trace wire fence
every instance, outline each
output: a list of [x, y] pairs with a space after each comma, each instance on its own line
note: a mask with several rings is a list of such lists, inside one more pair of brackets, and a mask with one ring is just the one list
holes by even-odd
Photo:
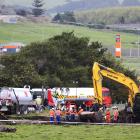
[[[127, 57], [140, 57], [140, 47], [136, 48], [123, 48], [121, 49], [122, 55], [122, 56]], [[115, 47], [109, 47], [107, 48], [109, 52], [113, 55], [115, 55]]]

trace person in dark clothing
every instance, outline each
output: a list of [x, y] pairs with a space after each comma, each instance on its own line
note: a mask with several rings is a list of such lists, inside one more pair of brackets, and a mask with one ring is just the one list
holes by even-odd
[[70, 117], [71, 119], [69, 120], [74, 121], [75, 121], [75, 119], [76, 111], [74, 107], [73, 107], [71, 111], [70, 112]]
[[97, 103], [94, 103], [91, 109], [91, 111], [93, 111], [98, 112], [100, 107], [100, 104], [96, 102]]
[[100, 107], [97, 113], [97, 117], [99, 117], [97, 119], [98, 123], [102, 123], [103, 119], [103, 107]]
[[66, 119], [65, 117], [66, 121], [69, 121], [70, 119], [70, 110], [67, 108], [65, 113], [66, 117], [65, 115]]
[[129, 104], [125, 106], [126, 116], [126, 122], [128, 123], [132, 123], [133, 119], [133, 113], [132, 108], [130, 103], [127, 103]]
[[82, 103], [81, 107], [85, 112], [86, 110], [86, 106], [84, 101], [83, 104]]

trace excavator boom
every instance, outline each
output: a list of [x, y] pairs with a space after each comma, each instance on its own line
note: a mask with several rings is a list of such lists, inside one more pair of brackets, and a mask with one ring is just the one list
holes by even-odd
[[130, 102], [131, 106], [133, 106], [133, 100], [138, 92], [139, 92], [139, 89], [135, 82], [130, 78], [119, 72], [117, 72], [112, 69], [99, 64], [96, 61], [93, 66], [93, 70], [92, 68], [93, 74], [92, 78], [93, 80], [94, 88], [95, 96], [98, 100], [101, 105], [102, 103], [102, 81], [103, 77], [106, 77], [119, 83], [125, 86], [129, 89], [129, 93], [130, 92], [128, 101]]

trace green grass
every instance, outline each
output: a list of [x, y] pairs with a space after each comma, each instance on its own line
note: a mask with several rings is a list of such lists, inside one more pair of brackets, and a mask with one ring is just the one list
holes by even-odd
[[[0, 43], [9, 42], [22, 42], [28, 44], [31, 42], [44, 40], [54, 36], [55, 35], [60, 34], [63, 32], [69, 32], [74, 31], [76, 36], [83, 37], [89, 37], [91, 41], [97, 41], [101, 42], [104, 46], [108, 46], [110, 47], [114, 46], [115, 42], [115, 35], [119, 33], [120, 32], [111, 31], [107, 30], [100, 30], [90, 29], [86, 27], [80, 27], [67, 25], [49, 24], [33, 23], [28, 22], [28, 23], [9, 24], [0, 23]], [[122, 42], [122, 46], [127, 47], [135, 47], [137, 46], [132, 44], [133, 42], [137, 42], [138, 36], [133, 34], [127, 33], [120, 33], [121, 34]]]
[[16, 125], [18, 126], [13, 126], [17, 128], [17, 129], [16, 133], [0, 133], [0, 140], [139, 140], [140, 138], [140, 126], [92, 126], [87, 125], [77, 126], [78, 125], [72, 126], [67, 126], [41, 125]]
[[125, 66], [126, 67], [130, 69], [131, 70], [136, 70], [137, 73], [140, 77], [140, 59], [139, 61], [140, 58], [136, 58], [132, 57], [134, 58], [123, 57], [121, 61], [122, 61], [122, 62]]
[[40, 117], [40, 116], [44, 117], [48, 117], [49, 119], [49, 111], [50, 110], [46, 109], [42, 112], [38, 113], [34, 112], [30, 112], [30, 113], [23, 115], [25, 114], [17, 115], [18, 114], [9, 115], [8, 118], [13, 119], [30, 119], [28, 118], [32, 119], [32, 117]]

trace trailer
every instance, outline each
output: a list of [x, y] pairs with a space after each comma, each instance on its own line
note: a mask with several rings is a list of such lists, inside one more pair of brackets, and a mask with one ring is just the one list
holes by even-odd
[[33, 96], [29, 88], [15, 88], [3, 87], [2, 89], [1, 87], [0, 96], [0, 111], [8, 114], [26, 114], [30, 111], [33, 110], [31, 111], [35, 110], [35, 107], [36, 105], [33, 99]]

